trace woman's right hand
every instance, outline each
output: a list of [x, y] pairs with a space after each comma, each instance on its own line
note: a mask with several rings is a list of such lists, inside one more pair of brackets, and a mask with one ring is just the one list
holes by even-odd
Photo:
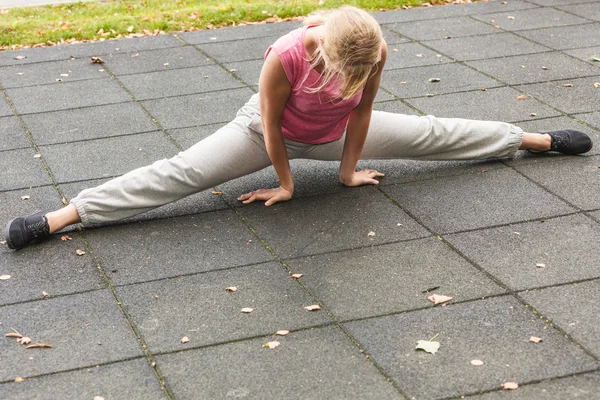
[[292, 196], [293, 192], [281, 187], [278, 188], [266, 189], [261, 189], [244, 194], [238, 197], [237, 201], [241, 201], [245, 204], [249, 204], [255, 201], [265, 201], [265, 206], [269, 206], [278, 202], [290, 200]]

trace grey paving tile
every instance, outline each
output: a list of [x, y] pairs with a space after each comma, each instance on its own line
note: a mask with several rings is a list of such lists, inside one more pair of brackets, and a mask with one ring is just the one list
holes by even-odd
[[[3, 206], [0, 210], [0, 226], [4, 227], [9, 220], [18, 216], [27, 215], [36, 211], [57, 209], [62, 206], [59, 194], [53, 186], [44, 186], [36, 188], [29, 188], [13, 191], [0, 192], [0, 202]], [[21, 196], [31, 196], [26, 200], [21, 200]], [[0, 232], [0, 237], [3, 237], [3, 228]]]
[[479, 15], [473, 15], [473, 18], [490, 24], [499, 26], [502, 30], [513, 31], [528, 30], [542, 28], [570, 25], [585, 23], [590, 21], [553, 8], [535, 8], [533, 9], [519, 10], [507, 12], [503, 12]]
[[566, 4], [581, 3], [594, 2], [598, 0], [528, 0], [532, 3], [544, 6], [558, 6]]
[[176, 141], [183, 149], [187, 149], [197, 143], [211, 135], [216, 132], [227, 123], [220, 123], [218, 124], [213, 124], [187, 128], [173, 129], [168, 130], [167, 133], [173, 137]]
[[260, 60], [242, 61], [234, 62], [225, 64], [224, 66], [240, 78], [247, 84], [251, 86], [257, 86], [259, 82], [260, 73], [262, 69], [264, 63], [262, 59], [258, 59]]
[[[598, 97], [598, 89], [593, 85], [600, 79], [600, 75], [592, 77], [575, 79], [570, 79], [545, 83], [519, 86], [520, 89], [553, 106], [567, 113], [584, 113], [592, 111], [598, 111], [600, 108], [600, 103], [591, 100]], [[574, 87], [565, 87], [565, 83]]]
[[490, 60], [471, 61], [467, 63], [480, 71], [495, 77], [511, 85], [540, 82], [569, 78], [576, 78], [584, 76], [597, 75], [600, 71], [598, 68], [575, 59], [559, 52], [551, 52], [547, 53], [507, 57], [500, 60], [495, 59]]
[[587, 19], [590, 20], [600, 21], [600, 3], [596, 2], [591, 2], [582, 4], [562, 5], [558, 7], [558, 8], [567, 12], [578, 15]]
[[453, 37], [469, 36], [495, 33], [499, 32], [491, 26], [487, 24], [474, 20], [469, 17], [464, 16], [462, 17], [456, 17], [423, 21], [403, 22], [386, 25], [387, 28], [406, 36], [415, 40], [424, 40], [443, 39], [447, 37]]
[[23, 119], [31, 132], [36, 144], [41, 145], [100, 138], [152, 131], [158, 128], [138, 104], [131, 102], [118, 104], [98, 106], [36, 114], [23, 115]]
[[87, 59], [78, 59], [30, 64], [0, 68], [0, 83], [3, 87], [8, 88], [49, 84], [54, 84], [59, 80], [63, 82], [68, 82], [88, 79], [103, 78], [107, 77], [107, 72], [101, 71], [102, 67], [92, 63]]
[[379, 111], [394, 113], [398, 113], [408, 115], [419, 115], [418, 111], [397, 100], [393, 100], [391, 101], [375, 103], [374, 106], [374, 110]]
[[244, 85], [218, 66], [210, 65], [193, 68], [187, 68], [142, 74], [130, 75], [119, 77], [122, 82], [132, 93], [137, 100], [147, 100], [149, 99], [183, 95], [234, 88], [243, 86]]
[[388, 46], [402, 43], [406, 43], [410, 41], [410, 39], [404, 37], [399, 34], [388, 29], [388, 28], [387, 24], [386, 26], [382, 26], [382, 31], [383, 37], [386, 42]]
[[213, 62], [192, 46], [184, 46], [180, 47], [146, 51], [132, 52], [125, 54], [115, 54], [108, 57], [105, 66], [116, 75], [138, 74], [156, 71], [163, 71], [181, 68], [194, 67], [213, 64]]
[[[3, 52], [0, 55], [0, 65], [20, 65], [47, 61], [66, 60], [73, 58], [96, 56], [145, 50], [177, 47], [184, 45], [171, 35], [162, 35], [158, 36], [128, 39], [120, 40], [109, 40], [101, 42], [64, 45], [50, 47], [20, 50]], [[15, 60], [16, 57], [21, 55], [27, 57], [22, 60]]]
[[101, 139], [72, 143], [41, 146], [40, 151], [45, 158], [55, 178], [59, 183], [80, 180], [109, 177], [124, 174], [136, 168], [148, 165], [160, 159], [171, 157], [176, 153], [176, 148], [160, 131], [135, 135]]
[[549, 380], [538, 383], [525, 386], [521, 385], [518, 390], [511, 393], [503, 390], [475, 396], [471, 397], [472, 399], [483, 400], [489, 400], [517, 398], [527, 398], [543, 400], [568, 399], [587, 398], [600, 390], [600, 373], [596, 372], [594, 373], [584, 374], [565, 378]]
[[[437, 54], [437, 53], [418, 43], [403, 43], [389, 46], [385, 69], [386, 71], [391, 69], [430, 65], [438, 65], [436, 64], [451, 62], [452, 60]], [[386, 72], [384, 72], [385, 77]]]
[[31, 145], [27, 138], [26, 132], [21, 125], [17, 117], [12, 117], [0, 117], [0, 150], [8, 150], [31, 147]]
[[13, 111], [9, 105], [4, 97], [3, 97], [1, 98], [0, 99], [0, 117], [7, 116], [12, 116], [14, 115]]
[[161, 389], [154, 373], [144, 358], [136, 360], [101, 366], [70, 372], [44, 376], [19, 383], [10, 383], [0, 386], [0, 391], [4, 392], [3, 399], [8, 400], [28, 399], [49, 400], [56, 399], [93, 398], [97, 396], [105, 398], [124, 398], [134, 400], [157, 399], [165, 399], [166, 395]]
[[[379, 246], [349, 251], [314, 256], [285, 261], [294, 273], [302, 273], [301, 282], [340, 320], [354, 319], [386, 314], [433, 306], [427, 297], [434, 293], [452, 296], [455, 301], [479, 298], [504, 292], [502, 289], [435, 237], [420, 240]], [[423, 292], [435, 287], [439, 288], [429, 292]], [[402, 226], [396, 228], [401, 231]]]
[[561, 27], [556, 27], [527, 31], [521, 31], [519, 34], [534, 41], [555, 49], [562, 49], [567, 50], [577, 48], [596, 46], [600, 45], [600, 35], [596, 35], [600, 28], [600, 23], [593, 23], [585, 25], [580, 25]]
[[149, 111], [161, 124], [166, 129], [170, 129], [217, 123], [231, 120], [235, 117], [237, 110], [243, 106], [250, 98], [254, 92], [249, 89], [235, 89], [224, 91], [184, 96], [172, 98], [144, 101], [143, 104]]
[[44, 185], [51, 183], [50, 179], [43, 167], [40, 158], [34, 158], [34, 149], [24, 149], [12, 150], [1, 152], [0, 163], [0, 191]]
[[[600, 224], [582, 215], [573, 215], [565, 217], [516, 225], [446, 236], [446, 239], [462, 253], [514, 290], [519, 290], [565, 283], [585, 279], [600, 277], [600, 266], [596, 255], [600, 249]], [[545, 264], [545, 268], [536, 268], [537, 263]]]
[[48, 240], [20, 251], [9, 250], [6, 246], [0, 246], [0, 267], [1, 273], [11, 275], [10, 280], [3, 282], [0, 294], [0, 304], [9, 304], [37, 299], [41, 299], [44, 291], [50, 296], [62, 295], [105, 287], [98, 273], [97, 267], [89, 255], [80, 256], [76, 254], [76, 249], [85, 249], [85, 245], [78, 234], [72, 233], [68, 235], [74, 240], [62, 242], [59, 235], [53, 236]]
[[8, 89], [7, 88], [6, 92], [13, 102], [18, 112], [22, 114], [42, 112], [97, 105], [126, 102], [131, 100], [125, 91], [115, 82], [111, 78], [80, 81], [55, 83], [50, 85]]
[[[373, 188], [358, 188], [331, 195], [299, 199], [266, 207], [261, 204], [243, 208], [240, 212], [250, 225], [280, 257], [286, 258], [385, 243], [401, 240], [429, 236], [428, 232], [422, 228], [406, 214]], [[377, 231], [377, 236], [366, 236], [370, 231]], [[398, 223], [403, 224], [399, 230]]]
[[207, 53], [210, 56], [214, 58], [219, 62], [224, 63], [228, 63], [236, 61], [241, 61], [262, 59], [268, 47], [274, 43], [281, 35], [276, 36], [261, 37], [255, 38], [245, 39], [227, 42], [226, 45], [218, 43], [208, 43], [195, 45], [196, 47]]
[[[316, 303], [287, 272], [278, 262], [263, 264], [216, 272], [117, 288], [126, 310], [152, 352], [161, 352], [179, 350], [189, 347], [232, 341], [255, 336], [272, 334], [281, 329], [291, 330], [331, 322], [325, 312], [309, 312], [302, 307]], [[238, 290], [234, 293], [227, 293], [225, 287], [236, 286]], [[247, 307], [255, 308], [253, 312], [247, 314], [239, 311]], [[186, 335], [191, 341], [184, 345], [179, 341]]]
[[474, 60], [490, 58], [503, 57], [515, 55], [545, 52], [548, 48], [519, 37], [510, 33], [495, 33], [495, 34], [428, 41], [422, 42], [447, 56], [452, 57], [458, 60]]
[[[438, 233], [465, 230], [563, 214], [575, 211], [570, 206], [545, 191], [516, 172], [506, 169], [497, 169], [486, 173], [461, 175], [390, 186], [386, 186], [383, 190], [428, 227]], [[530, 199], [537, 199], [533, 203]]]
[[107, 271], [114, 284], [124, 284], [214, 270], [272, 260], [272, 256], [231, 210], [161, 220], [135, 223], [89, 230], [85, 234], [94, 249], [97, 258]]
[[248, 39], [265, 37], [280, 36], [302, 26], [302, 21], [291, 21], [272, 24], [262, 24], [250, 25], [212, 30], [206, 30], [191, 32], [177, 33], [178, 37], [191, 44], [212, 43], [218, 43]]
[[550, 319], [554, 325], [558, 326], [571, 336], [578, 342], [596, 354], [600, 354], [600, 308], [596, 302], [588, 300], [597, 298], [600, 293], [600, 280], [595, 280], [581, 283], [549, 288], [520, 294], [524, 299], [546, 318]]
[[597, 67], [600, 68], [600, 62], [593, 60], [593, 56], [600, 59], [600, 46], [595, 46], [595, 47], [575, 49], [573, 50], [563, 50], [563, 52], [579, 59]]
[[[511, 297], [501, 297], [420, 311], [344, 324], [365, 350], [374, 360], [398, 385], [411, 398], [429, 399], [456, 396], [499, 388], [505, 381], [515, 381], [521, 383], [589, 370], [597, 367], [595, 361]], [[415, 350], [417, 340], [427, 340], [439, 334], [436, 340], [441, 344], [439, 352], [434, 355]], [[543, 337], [544, 341], [538, 344], [527, 342], [530, 336]], [[484, 366], [474, 367], [470, 363], [474, 358], [484, 361]]]
[[591, 210], [600, 208], [600, 189], [597, 184], [600, 173], [598, 166], [600, 163], [600, 156], [592, 156], [590, 157], [573, 157], [550, 163], [544, 163], [521, 165], [516, 165], [515, 168], [526, 176], [535, 181], [552, 192], [555, 193], [576, 206], [586, 210]]
[[261, 398], [275, 398], [298, 399], [325, 398], [398, 399], [403, 398], [356, 349], [338, 328], [330, 327], [290, 333], [287, 337], [276, 337], [281, 345], [273, 351], [262, 347], [271, 338], [257, 339], [157, 357], [159, 365], [177, 397], [183, 399], [241, 397], [256, 399]]
[[[0, 329], [2, 335], [3, 361], [0, 365], [0, 381], [12, 380], [16, 377], [26, 377], [95, 365], [142, 355], [142, 350], [123, 315], [117, 307], [114, 297], [107, 290], [103, 290], [46, 300], [2, 307], [2, 322]], [[5, 337], [5, 333], [12, 332], [12, 328], [36, 342], [51, 344], [53, 349], [27, 350], [13, 339]]]
[[598, 130], [600, 130], [600, 110], [599, 112], [583, 114], [576, 114], [575, 117], [581, 120], [590, 125], [594, 128]]
[[[382, 86], [400, 98], [417, 97], [425, 96], [427, 94], [440, 94], [472, 90], [482, 88], [487, 88], [502, 85], [496, 81], [463, 65], [453, 63], [433, 66], [388, 71], [383, 75]], [[433, 78], [439, 78], [440, 82], [429, 82]]]
[[[511, 122], [556, 116], [561, 114], [531, 97], [524, 100], [516, 100], [522, 93], [511, 88], [506, 87], [481, 91], [477, 90], [472, 92], [449, 94], [439, 96], [410, 99], [406, 101], [427, 114], [437, 115], [437, 117], [460, 118]], [[536, 116], [532, 117], [533, 112]]]

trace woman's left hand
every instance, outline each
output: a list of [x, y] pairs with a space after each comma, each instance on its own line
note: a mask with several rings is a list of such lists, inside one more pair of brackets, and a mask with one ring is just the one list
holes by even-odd
[[353, 187], [370, 184], [371, 185], [376, 185], [380, 182], [376, 178], [382, 177], [385, 175], [377, 170], [369, 169], [354, 172], [354, 174], [348, 179], [339, 179], [345, 186]]
[[290, 200], [292, 196], [292, 192], [282, 187], [277, 188], [269, 189], [262, 189], [244, 194], [238, 197], [237, 201], [241, 201], [245, 204], [249, 204], [255, 201], [265, 201], [265, 205], [269, 206], [278, 202]]

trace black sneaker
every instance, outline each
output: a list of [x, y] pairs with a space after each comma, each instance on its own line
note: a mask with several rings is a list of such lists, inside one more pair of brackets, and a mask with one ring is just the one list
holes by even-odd
[[50, 230], [47, 219], [44, 215], [44, 211], [24, 217], [16, 218], [8, 222], [4, 231], [4, 237], [9, 248], [14, 249], [21, 249], [34, 240], [44, 238], [50, 235]]
[[592, 139], [585, 133], [573, 130], [561, 130], [559, 131], [543, 132], [551, 136], [551, 151], [556, 151], [564, 154], [573, 155], [586, 153], [592, 149]]

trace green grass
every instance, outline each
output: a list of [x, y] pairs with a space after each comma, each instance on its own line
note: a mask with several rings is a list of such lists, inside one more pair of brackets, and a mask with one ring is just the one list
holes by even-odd
[[[344, 4], [352, 4], [367, 10], [394, 9], [404, 6], [417, 6], [426, 2], [421, 0], [325, 0], [323, 5], [319, 5], [317, 0], [139, 0], [112, 0], [101, 2], [74, 3], [61, 5], [7, 9], [0, 13], [0, 49], [25, 47], [44, 44], [53, 44], [63, 41], [75, 41], [107, 39], [127, 36], [131, 34], [156, 34], [161, 31], [168, 32], [213, 28], [248, 22], [262, 21], [268, 18], [282, 19], [303, 16], [319, 8], [334, 8]], [[448, 0], [430, 0], [429, 3], [438, 4], [449, 2]]]

